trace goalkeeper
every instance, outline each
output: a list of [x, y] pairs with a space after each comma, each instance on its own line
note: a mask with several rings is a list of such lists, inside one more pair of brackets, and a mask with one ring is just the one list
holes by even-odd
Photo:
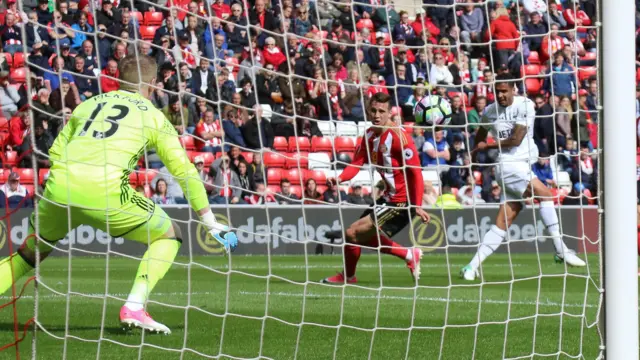
[[120, 323], [150, 331], [169, 334], [170, 328], [153, 320], [143, 309], [149, 294], [170, 268], [178, 252], [182, 239], [180, 228], [154, 203], [136, 192], [129, 184], [129, 174], [147, 149], [155, 149], [164, 164], [180, 184], [191, 206], [208, 228], [211, 235], [229, 251], [237, 247], [237, 237], [227, 227], [217, 223], [209, 205], [203, 184], [181, 145], [174, 127], [146, 97], [154, 90], [147, 84], [154, 84], [158, 66], [150, 56], [124, 58], [120, 64], [121, 90], [96, 96], [78, 106], [49, 151], [52, 166], [46, 189], [37, 206], [38, 222], [37, 241], [35, 235], [35, 214], [30, 215], [29, 236], [18, 251], [0, 262], [0, 293], [4, 293], [18, 279], [33, 269], [36, 263], [36, 246], [42, 261], [50, 254], [56, 242], [64, 237], [71, 229], [83, 224], [105, 231], [114, 237], [121, 237], [147, 244], [148, 248], [141, 262], [130, 294], [120, 313]]

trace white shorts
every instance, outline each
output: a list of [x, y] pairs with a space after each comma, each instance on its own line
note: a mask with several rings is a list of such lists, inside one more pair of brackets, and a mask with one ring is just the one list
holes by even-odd
[[532, 161], [523, 160], [521, 161], [502, 162], [497, 165], [496, 172], [498, 184], [502, 187], [501, 198], [501, 204], [506, 201], [523, 200], [523, 195], [530, 185], [530, 182], [537, 177], [533, 172], [531, 168]]

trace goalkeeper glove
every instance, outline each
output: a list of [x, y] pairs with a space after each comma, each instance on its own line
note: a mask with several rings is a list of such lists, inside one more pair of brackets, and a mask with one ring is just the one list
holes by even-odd
[[213, 213], [210, 211], [200, 217], [205, 225], [209, 229], [209, 233], [213, 239], [214, 239], [224, 246], [226, 253], [234, 251], [237, 247], [238, 241], [236, 234], [230, 231], [230, 228], [217, 222]]

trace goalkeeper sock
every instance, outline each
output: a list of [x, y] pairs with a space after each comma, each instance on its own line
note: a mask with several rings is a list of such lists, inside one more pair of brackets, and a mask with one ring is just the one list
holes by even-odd
[[177, 254], [180, 247], [180, 242], [174, 239], [160, 239], [151, 243], [142, 260], [139, 266], [135, 281], [125, 306], [133, 311], [141, 310], [146, 302], [150, 293], [153, 289], [159, 280], [163, 278], [170, 268]]
[[479, 267], [482, 262], [489, 256], [499, 247], [506, 235], [506, 231], [499, 228], [495, 225], [493, 225], [490, 230], [484, 236], [476, 254], [471, 261], [469, 265], [475, 270]]
[[374, 235], [372, 243], [373, 244], [379, 247], [382, 253], [389, 254], [400, 258], [406, 261], [410, 261], [412, 258], [412, 252], [406, 248], [399, 244], [395, 242], [383, 234], [379, 234], [379, 241], [377, 235]]
[[541, 201], [540, 204], [540, 213], [543, 222], [546, 227], [547, 231], [552, 238], [557, 254], [561, 255], [568, 251], [568, 249], [564, 243], [561, 236], [559, 226], [559, 222], [557, 214], [552, 201]]
[[349, 279], [356, 275], [355, 274], [358, 261], [361, 254], [361, 247], [356, 245], [351, 245], [349, 244], [344, 247], [345, 271], [345, 278]]
[[23, 257], [16, 252], [4, 259], [0, 261], [0, 294], [5, 293], [12, 285], [14, 281], [16, 281], [33, 269], [33, 266], [26, 261]]

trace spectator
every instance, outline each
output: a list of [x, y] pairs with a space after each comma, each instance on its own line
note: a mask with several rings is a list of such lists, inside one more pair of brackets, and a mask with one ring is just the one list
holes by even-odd
[[556, 106], [555, 118], [556, 128], [556, 136], [555, 134], [558, 149], [562, 149], [566, 147], [566, 142], [573, 139], [572, 126], [573, 111], [571, 101], [568, 97], [564, 96], [560, 98], [558, 106]]
[[390, 50], [385, 47], [385, 37], [384, 33], [380, 32], [376, 32], [376, 46], [371, 46], [368, 51], [368, 64], [372, 71], [374, 71], [379, 74], [385, 74], [390, 70], [386, 68], [386, 65], [391, 63], [392, 56]]
[[245, 13], [243, 10], [241, 3], [236, 2], [231, 5], [231, 16], [228, 18], [228, 22], [231, 22], [239, 26], [246, 26], [248, 23], [247, 16], [246, 18]]
[[465, 138], [469, 138], [468, 134], [467, 125], [467, 114], [464, 110], [462, 100], [460, 96], [454, 96], [451, 100], [451, 106], [452, 110], [451, 119], [449, 124], [452, 126], [449, 130], [447, 135], [448, 139], [453, 139], [454, 136], [458, 135], [464, 135]]
[[273, 146], [274, 135], [273, 130], [269, 121], [262, 118], [262, 109], [258, 106], [256, 106], [253, 111], [253, 115], [241, 128], [242, 133], [248, 148], [253, 149], [271, 149]]
[[309, 7], [298, 7], [297, 11], [293, 26], [294, 28], [294, 33], [299, 36], [304, 37], [308, 33], [314, 28], [310, 20]]
[[460, 204], [465, 205], [474, 205], [480, 203], [486, 202], [482, 198], [480, 192], [479, 186], [475, 186], [473, 183], [473, 178], [469, 176], [469, 180], [466, 185], [460, 188], [458, 192], [458, 200]]
[[593, 148], [591, 141], [589, 126], [592, 122], [591, 119], [591, 115], [588, 110], [586, 103], [586, 94], [583, 93], [582, 89], [578, 98], [578, 102], [579, 102], [577, 110], [573, 117], [572, 128], [572, 132], [577, 135], [577, 139], [575, 139], [579, 141], [580, 146], [584, 146], [588, 147], [592, 152]]
[[179, 34], [178, 39], [178, 43], [172, 49], [172, 56], [176, 63], [180, 63], [184, 62], [188, 65], [189, 69], [196, 69], [196, 56], [198, 56], [197, 49], [192, 48], [190, 44], [191, 39], [188, 33], [183, 31]]
[[20, 177], [16, 172], [11, 172], [6, 183], [0, 188], [0, 208], [22, 208], [33, 207], [33, 201], [30, 194], [24, 186], [20, 184]]
[[440, 130], [435, 132], [435, 136], [431, 136], [431, 134], [427, 134], [425, 142], [420, 155], [422, 166], [434, 166], [432, 167], [446, 165], [450, 158], [449, 146], [444, 136], [444, 130]]
[[240, 160], [236, 166], [237, 171], [237, 175], [240, 182], [242, 191], [241, 195], [241, 199], [247, 200], [256, 189], [256, 185], [254, 181], [253, 174], [249, 170], [249, 166], [246, 161]]
[[220, 121], [215, 119], [213, 109], [207, 109], [204, 115], [204, 119], [198, 123], [195, 130], [196, 140], [196, 148], [201, 152], [209, 152], [214, 153], [222, 151], [222, 147], [223, 139], [225, 135]]
[[[598, 123], [598, 97], [597, 80], [593, 79], [589, 79], [588, 86], [586, 98], [586, 104], [593, 123]], [[637, 96], [640, 89], [636, 88], [636, 94]]]
[[579, 159], [580, 173], [579, 178], [575, 179], [580, 183], [587, 189], [592, 189], [592, 186], [595, 174], [594, 171], [594, 165], [593, 160], [589, 154], [589, 149], [586, 147], [582, 147], [580, 150], [580, 161]]
[[346, 202], [351, 204], [360, 205], [373, 205], [374, 203], [372, 197], [368, 194], [364, 195], [362, 185], [353, 185], [351, 193], [347, 197]]
[[17, 89], [10, 85], [9, 78], [9, 71], [0, 70], [0, 112], [2, 116], [8, 119], [12, 117], [17, 113], [18, 109], [18, 104], [20, 101], [20, 96]]
[[502, 65], [506, 65], [509, 63], [509, 59], [518, 47], [519, 33], [514, 23], [510, 20], [508, 11], [504, 8], [499, 8], [495, 10], [496, 15], [496, 19], [491, 21], [490, 28], [490, 39], [494, 41], [495, 45], [495, 51], [493, 68], [496, 69]]
[[166, 196], [173, 198], [176, 204], [185, 204], [184, 194], [177, 179], [174, 178], [169, 171], [165, 165], [158, 170], [158, 174], [155, 176], [150, 185], [152, 189], [157, 189], [157, 181], [161, 180], [165, 181], [167, 185], [167, 189]]
[[292, 204], [300, 204], [300, 198], [295, 194], [291, 192], [291, 182], [287, 179], [281, 179], [280, 184], [281, 191], [276, 194], [275, 198], [279, 204], [289, 205]]
[[532, 165], [532, 170], [539, 180], [543, 183], [549, 187], [553, 188], [557, 186], [557, 184], [554, 179], [553, 171], [550, 165], [550, 160], [547, 153], [540, 153], [539, 157], [537, 162]]
[[568, 205], [579, 206], [586, 205], [589, 203], [588, 199], [583, 191], [584, 191], [585, 187], [582, 183], [575, 183], [572, 188], [571, 192], [562, 200], [562, 205]]
[[117, 62], [114, 60], [109, 60], [106, 67], [102, 71], [100, 77], [100, 82], [102, 93], [106, 93], [119, 90], [120, 84], [118, 80], [120, 75]]
[[485, 16], [480, 8], [478, 8], [473, 5], [466, 5], [463, 13], [460, 19], [461, 32], [460, 35], [463, 44], [468, 52], [472, 52], [473, 48], [472, 44], [477, 43], [482, 41], [482, 33], [484, 26], [484, 22]]
[[534, 125], [534, 140], [539, 148], [539, 152], [546, 152], [552, 156], [556, 154], [556, 150], [557, 148], [556, 143], [554, 111], [550, 104], [546, 100], [545, 96], [541, 94], [535, 95], [536, 117]]
[[250, 195], [247, 203], [253, 205], [261, 205], [269, 203], [276, 203], [276, 201], [272, 194], [267, 190], [265, 184], [261, 182], [256, 183], [256, 188], [255, 192]]
[[279, 47], [276, 46], [276, 40], [272, 37], [267, 37], [265, 41], [265, 48], [263, 52], [265, 64], [271, 64], [277, 69], [281, 64], [286, 63], [287, 59], [286, 55], [281, 51]]
[[444, 55], [440, 53], [436, 53], [434, 56], [435, 63], [431, 66], [429, 78], [429, 83], [432, 84], [453, 85], [453, 76], [449, 69], [446, 65]]
[[179, 135], [183, 135], [185, 132], [189, 133], [188, 129], [195, 126], [192, 117], [193, 116], [188, 109], [184, 108], [181, 104], [180, 98], [176, 95], [169, 95], [169, 105], [162, 109], [162, 111], [165, 116], [169, 121], [175, 128]]
[[[271, 64], [266, 64], [264, 70], [259, 71], [256, 75], [256, 84], [258, 100], [259, 104], [267, 104], [274, 108], [275, 108], [276, 104], [283, 101], [283, 97], [280, 91], [278, 81], [275, 75], [275, 67]], [[251, 84], [249, 77], [242, 81], [247, 81]], [[248, 107], [252, 108], [253, 106]]]
[[155, 187], [154, 194], [151, 199], [155, 204], [159, 204], [166, 205], [175, 204], [175, 200], [170, 196], [168, 196], [168, 186], [166, 180], [160, 177], [156, 183]]
[[256, 0], [255, 5], [253, 9], [249, 11], [249, 23], [259, 25], [259, 29], [260, 28], [270, 31], [275, 31], [277, 28], [277, 22], [273, 15], [268, 11], [266, 9], [265, 4], [265, 0]]
[[439, 207], [445, 209], [461, 209], [462, 205], [458, 201], [455, 195], [453, 195], [451, 188], [447, 186], [443, 186], [441, 189], [441, 194], [438, 198], [436, 203], [436, 207]]
[[438, 196], [437, 192], [433, 186], [432, 182], [430, 181], [424, 181], [424, 190], [422, 200], [422, 206], [431, 206], [436, 205], [437, 200]]
[[[396, 64], [396, 72], [395, 77], [393, 74], [388, 77], [386, 82], [388, 86], [393, 88], [392, 100], [393, 106], [403, 106], [409, 99], [412, 93], [412, 82], [407, 75], [407, 67], [403, 64]], [[413, 112], [413, 108], [406, 107], [403, 111], [403, 113], [408, 114]], [[399, 53], [403, 51], [402, 48]]]
[[474, 106], [469, 112], [467, 116], [467, 120], [469, 124], [468, 131], [471, 132], [475, 132], [479, 126], [480, 123], [482, 122], [481, 119], [487, 104], [487, 99], [483, 96], [479, 96], [474, 99]]
[[317, 191], [317, 185], [315, 180], [309, 177], [305, 183], [305, 189], [303, 195], [303, 204], [320, 204], [322, 195], [321, 193]]
[[83, 12], [77, 12], [76, 17], [77, 21], [74, 21], [71, 27], [75, 34], [75, 35], [72, 41], [71, 48], [75, 51], [80, 51], [85, 41], [88, 39], [87, 34], [90, 34], [94, 32], [94, 28], [87, 22], [87, 14]]
[[22, 162], [24, 167], [33, 167], [32, 159], [35, 159], [38, 168], [46, 168], [50, 167], [49, 154], [49, 150], [53, 144], [55, 135], [51, 134], [57, 134], [57, 129], [48, 129], [49, 125], [47, 121], [42, 120], [42, 118], [36, 118], [34, 126], [34, 132], [35, 146], [31, 146], [31, 137], [25, 136], [23, 149], [29, 149], [34, 150], [33, 157], [29, 156], [25, 156]]
[[35, 43], [39, 43], [48, 46], [50, 39], [47, 28], [40, 23], [39, 24], [38, 14], [35, 10], [28, 13], [29, 22], [24, 26], [27, 40], [27, 51], [31, 51]]
[[240, 123], [241, 119], [240, 118], [232, 107], [227, 106], [224, 112], [225, 116], [223, 117], [222, 126], [222, 131], [224, 134], [224, 143], [234, 145], [240, 146], [244, 148], [246, 145], [240, 129], [241, 124]]
[[64, 78], [59, 88], [53, 91], [50, 96], [50, 104], [53, 109], [57, 112], [63, 110], [63, 108], [68, 108], [74, 110], [80, 102], [76, 97], [72, 89], [71, 90], [71, 85], [68, 79]]
[[193, 159], [193, 162], [195, 166], [198, 173], [198, 175], [200, 179], [203, 183], [207, 181], [208, 175], [208, 171], [205, 170], [204, 164], [204, 160], [203, 156], [199, 155]]
[[247, 32], [245, 28], [239, 27], [233, 22], [229, 22], [226, 24], [227, 42], [227, 48], [233, 52], [234, 56], [239, 56], [243, 53], [244, 48], [249, 46], [249, 40]]
[[483, 97], [487, 99], [487, 103], [493, 103], [495, 100], [493, 81], [494, 73], [489, 69], [487, 68], [483, 70], [481, 78], [478, 78], [478, 84], [476, 85], [475, 94], [476, 97]]
[[227, 4], [225, 4], [224, 0], [215, 0], [211, 6], [211, 8], [214, 12], [215, 16], [222, 19], [226, 19], [230, 17], [231, 15], [231, 7]]
[[226, 155], [224, 155], [215, 161], [212, 166], [216, 171], [215, 177], [213, 183], [214, 187], [214, 191], [209, 199], [210, 204], [243, 204], [246, 202], [241, 197], [242, 191], [242, 187], [237, 174], [230, 169], [230, 158]]
[[58, 11], [54, 11], [53, 21], [47, 24], [49, 35], [51, 39], [50, 45], [52, 50], [52, 52], [56, 52], [56, 47], [66, 45], [71, 46], [71, 41], [75, 38], [75, 33], [69, 24], [63, 22], [61, 13]]
[[232, 97], [232, 103], [231, 107], [233, 110], [237, 118], [237, 126], [240, 127], [249, 119], [249, 117], [247, 109], [243, 108], [241, 102], [241, 95], [238, 93], [234, 93]]
[[10, 12], [7, 12], [5, 18], [5, 24], [0, 26], [0, 39], [2, 42], [2, 47], [4, 51], [9, 53], [12, 55], [17, 52], [23, 52], [22, 41], [22, 34], [21, 29], [16, 23], [16, 15]]
[[246, 78], [239, 83], [241, 89], [242, 89], [239, 93], [241, 96], [241, 105], [246, 108], [253, 108], [256, 104], [256, 96], [253, 90], [253, 85], [250, 79]]
[[38, 0], [38, 6], [36, 10], [37, 18], [40, 25], [46, 25], [53, 20], [53, 14], [49, 11], [48, 4], [48, 0]]
[[523, 29], [527, 36], [525, 41], [528, 43], [530, 51], [539, 51], [542, 42], [543, 36], [548, 33], [547, 25], [542, 21], [542, 17], [540, 12], [535, 11], [530, 14], [530, 22], [525, 25]]
[[97, 12], [97, 24], [106, 26], [111, 24], [118, 23], [122, 23], [122, 16], [121, 11], [113, 6], [113, 0], [102, 0], [102, 9]]
[[328, 93], [317, 97], [314, 102], [319, 105], [318, 118], [321, 120], [343, 120], [346, 112], [349, 110], [345, 108], [343, 99], [344, 97], [344, 93], [340, 91], [338, 84], [333, 82], [328, 85]]
[[565, 62], [565, 56], [559, 51], [554, 54], [554, 61], [551, 67], [547, 72], [547, 76], [544, 81], [543, 89], [546, 94], [557, 96], [572, 96], [577, 88], [574, 71], [570, 65]]
[[204, 58], [200, 58], [199, 67], [193, 71], [191, 85], [191, 92], [199, 97], [203, 97], [211, 101], [214, 101], [216, 91], [215, 86], [215, 77], [214, 72], [209, 69], [210, 63], [208, 59]]
[[451, 155], [449, 163], [450, 163], [451, 167], [448, 172], [442, 174], [443, 180], [445, 183], [452, 187], [459, 188], [465, 185], [466, 181], [471, 174], [471, 164], [468, 152], [463, 148], [463, 140], [461, 136], [458, 135], [453, 138], [453, 145], [451, 149]]
[[565, 40], [558, 34], [559, 26], [553, 23], [550, 27], [549, 35], [544, 37], [541, 44], [540, 49], [540, 54], [541, 60], [545, 62], [549, 59], [557, 52], [562, 51], [565, 45]]
[[[153, 43], [159, 47], [164, 47], [163, 43], [163, 39], [166, 37], [167, 42], [166, 47], [171, 48], [175, 45], [176, 41], [175, 34], [176, 30], [174, 26], [175, 26], [175, 21], [173, 17], [170, 16], [165, 18], [165, 24], [157, 29], [154, 35]], [[163, 62], [158, 62], [159, 66]], [[206, 31], [205, 34], [206, 37]]]
[[565, 28], [567, 24], [563, 14], [559, 11], [558, 6], [555, 2], [551, 2], [549, 3], [548, 16], [548, 21], [550, 25], [556, 25], [560, 28]]
[[[193, 75], [187, 64], [183, 62], [178, 65], [179, 71], [179, 77], [180, 81], [185, 83], [185, 87], [187, 92], [191, 92], [192, 94], [193, 85], [192, 83]], [[145, 44], [143, 41], [141, 44]]]
[[492, 181], [491, 183], [491, 187], [490, 192], [486, 193], [485, 199], [484, 199], [486, 203], [501, 203], [502, 199], [502, 193], [501, 188], [498, 182], [496, 181]]
[[369, 85], [364, 87], [366, 91], [366, 98], [370, 98], [374, 95], [379, 92], [382, 92], [386, 94], [390, 94], [389, 93], [388, 89], [384, 86], [380, 84], [381, 80], [379, 74], [375, 72], [372, 72], [369, 78]]
[[36, 98], [32, 100], [32, 104], [33, 116], [37, 118], [37, 117], [48, 118], [52, 117], [56, 112], [50, 104], [50, 92], [45, 88], [41, 88], [37, 93]]
[[336, 203], [343, 202], [347, 200], [347, 194], [341, 189], [337, 183], [331, 183], [328, 188], [323, 194], [323, 201], [329, 203]]
[[155, 107], [159, 109], [163, 109], [169, 105], [169, 97], [168, 93], [163, 90], [164, 88], [163, 82], [160, 80], [155, 83], [156, 89], [152, 92], [150, 100]]

